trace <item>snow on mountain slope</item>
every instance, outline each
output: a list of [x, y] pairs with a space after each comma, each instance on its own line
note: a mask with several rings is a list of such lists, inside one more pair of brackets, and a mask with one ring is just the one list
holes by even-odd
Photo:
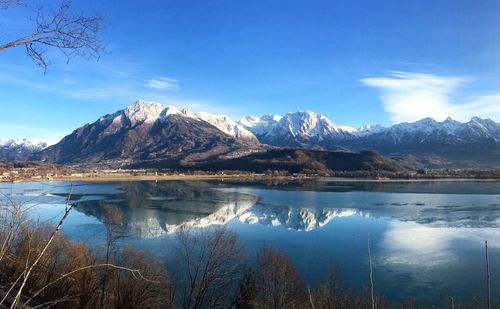
[[26, 139], [13, 139], [1, 140], [0, 138], [0, 160], [25, 160], [29, 158], [33, 153], [43, 150], [47, 147], [47, 143], [34, 143]]
[[211, 124], [223, 132], [234, 137], [239, 138], [251, 140], [256, 140], [255, 135], [241, 124], [234, 121], [224, 115], [214, 115], [204, 112], [195, 113], [195, 117]]
[[496, 142], [500, 142], [500, 123], [495, 122], [490, 119], [482, 119], [478, 117], [474, 117], [466, 124], [469, 131], [472, 135], [485, 137], [486, 136], [490, 138], [495, 140]]
[[226, 134], [237, 138], [249, 140], [257, 140], [253, 133], [248, 130], [242, 125], [235, 122], [225, 115], [215, 115], [205, 112], [193, 112], [189, 110], [177, 108], [176, 106], [165, 105], [154, 101], [145, 101], [139, 100], [134, 103], [123, 110], [101, 118], [100, 120], [106, 128], [105, 130], [106, 134], [113, 134], [128, 122], [133, 126], [144, 124], [152, 124], [158, 121], [168, 121], [169, 115], [178, 115], [205, 122], [215, 127]]
[[261, 142], [275, 146], [294, 147], [306, 147], [319, 148], [333, 146], [334, 140], [345, 139], [351, 139], [356, 129], [348, 126], [336, 125], [325, 116], [311, 111], [298, 111], [288, 113], [282, 117], [277, 115], [267, 115], [260, 117], [251, 116], [242, 118], [239, 122], [257, 136]]
[[127, 107], [123, 111], [124, 115], [128, 118], [133, 126], [139, 123], [153, 123], [160, 118], [160, 116], [167, 107], [161, 103], [155, 102], [142, 101], [138, 101], [133, 104]]
[[47, 144], [42, 142], [38, 143], [34, 143], [26, 139], [10, 139], [4, 140], [0, 139], [0, 147], [11, 147], [9, 148], [17, 147], [21, 147], [29, 149], [38, 150], [47, 147]]
[[345, 132], [341, 128], [335, 125], [326, 117], [317, 113], [309, 111], [299, 111], [292, 113], [288, 113], [279, 121], [278, 126], [286, 131], [293, 136], [314, 136], [321, 137], [327, 134]]
[[265, 115], [260, 117], [252, 116], [248, 116], [240, 119], [239, 123], [243, 125], [247, 129], [257, 136], [265, 135], [271, 131], [274, 127], [278, 125], [278, 123], [282, 117], [278, 115]]
[[391, 139], [394, 142], [417, 142], [421, 143], [426, 142], [471, 142], [488, 141], [500, 142], [500, 124], [488, 119], [483, 119], [475, 117], [468, 122], [462, 123], [449, 118], [441, 122], [439, 122], [431, 118], [427, 118], [411, 123], [403, 123], [397, 124], [389, 128], [383, 129], [366, 136], [372, 139], [380, 138]]
[[108, 134], [114, 133], [127, 123], [133, 126], [145, 123], [152, 124], [156, 121], [168, 121], [169, 115], [178, 115], [205, 122], [215, 127], [224, 133], [236, 138], [260, 142], [276, 146], [336, 149], [336, 143], [360, 139], [367, 141], [390, 141], [394, 143], [408, 142], [457, 141], [489, 140], [500, 142], [500, 124], [491, 120], [474, 117], [468, 123], [462, 123], [449, 118], [444, 121], [440, 122], [427, 118], [411, 123], [400, 123], [387, 128], [377, 125], [366, 125], [359, 128], [335, 124], [325, 116], [311, 111], [304, 111], [290, 112], [282, 116], [277, 115], [251, 116], [243, 117], [238, 123], [223, 115], [215, 115], [205, 112], [196, 112], [171, 106], [164, 105], [158, 102], [140, 100], [121, 111], [101, 118]]
[[367, 136], [372, 134], [380, 132], [386, 129], [382, 126], [377, 124], [378, 125], [364, 125], [358, 128], [354, 129], [351, 133], [359, 137]]
[[290, 112], [283, 116], [275, 115], [265, 115], [259, 118], [254, 116], [245, 117], [240, 120], [240, 123], [257, 135], [273, 134], [279, 132], [285, 132], [293, 136], [315, 136], [319, 137], [330, 134], [347, 133], [351, 133], [356, 131], [356, 129], [345, 125], [336, 125], [329, 119], [325, 116], [311, 111], [298, 111], [296, 112]]

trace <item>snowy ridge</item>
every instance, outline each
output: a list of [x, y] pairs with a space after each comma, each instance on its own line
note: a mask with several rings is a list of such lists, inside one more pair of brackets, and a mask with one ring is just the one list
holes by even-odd
[[313, 147], [323, 147], [333, 145], [335, 141], [352, 140], [383, 137], [398, 143], [413, 135], [421, 141], [436, 140], [438, 134], [441, 139], [446, 138], [461, 141], [479, 139], [487, 139], [500, 142], [500, 124], [488, 119], [483, 119], [475, 117], [465, 124], [449, 118], [441, 122], [428, 118], [411, 123], [400, 123], [387, 128], [377, 125], [365, 125], [359, 128], [343, 125], [337, 125], [324, 115], [311, 111], [300, 111], [287, 113], [283, 116], [277, 115], [249, 116], [241, 118], [237, 123], [225, 115], [215, 115], [205, 112], [194, 112], [189, 110], [163, 104], [153, 101], [145, 101], [139, 100], [123, 110], [111, 115], [101, 117], [100, 121], [106, 126], [106, 134], [114, 133], [127, 123], [133, 126], [144, 124], [152, 124], [157, 121], [168, 121], [169, 115], [177, 115], [208, 123], [226, 134], [239, 139], [258, 141], [272, 145], [285, 146], [279, 142], [285, 142], [297, 141], [298, 146]]
[[242, 118], [240, 122], [247, 129], [255, 134], [260, 142], [274, 146], [289, 147], [322, 148], [334, 148], [337, 140], [349, 140], [355, 137], [356, 129], [349, 126], [335, 124], [325, 116], [311, 111], [298, 111], [288, 113], [283, 116], [275, 115], [265, 115], [261, 117], [250, 116]]
[[[250, 116], [244, 117], [237, 122], [224, 115], [215, 115], [205, 112], [196, 112], [152, 101], [139, 100], [129, 106], [112, 114], [101, 117], [95, 124], [102, 133], [97, 142], [109, 135], [119, 134], [123, 130], [147, 125], [151, 126], [158, 122], [168, 122], [171, 115], [189, 118], [211, 125], [227, 135], [256, 144], [261, 143], [279, 147], [285, 147], [349, 151], [363, 149], [372, 149], [377, 151], [393, 153], [425, 145], [429, 149], [446, 145], [474, 145], [483, 147], [500, 145], [500, 123], [491, 120], [474, 117], [468, 122], [463, 123], [449, 118], [440, 122], [430, 118], [426, 118], [412, 123], [400, 123], [387, 128], [377, 125], [366, 125], [359, 128], [336, 124], [325, 116], [311, 111], [300, 111], [287, 113], [283, 116], [277, 115]], [[10, 160], [33, 158], [32, 155], [48, 147], [46, 143], [33, 143], [25, 139], [0, 140], [0, 158]], [[74, 132], [79, 135], [85, 129], [81, 128]]]
[[123, 110], [124, 115], [128, 118], [133, 126], [139, 123], [153, 123], [160, 118], [160, 114], [168, 107], [157, 102], [138, 101]]
[[284, 134], [289, 134], [293, 136], [316, 137], [321, 139], [326, 137], [324, 136], [341, 133], [351, 133], [356, 131], [356, 129], [348, 126], [340, 125], [336, 125], [329, 119], [325, 116], [311, 111], [298, 111], [288, 113], [284, 116], [274, 115], [265, 115], [261, 117], [251, 116], [245, 117], [240, 120], [240, 123], [257, 136]]
[[418, 138], [420, 142], [435, 140], [443, 140], [459, 142], [470, 142], [482, 140], [488, 140], [500, 142], [500, 124], [488, 119], [482, 119], [474, 116], [469, 122], [464, 123], [448, 118], [441, 123], [431, 118], [427, 118], [411, 123], [403, 123], [397, 124], [389, 128], [380, 130], [374, 133], [378, 133], [383, 136], [392, 138], [395, 141], [401, 141], [401, 139], [411, 137]]
[[47, 143], [34, 143], [26, 139], [15, 139], [1, 140], [0, 138], [0, 160], [26, 160], [30, 158], [30, 156], [37, 152], [41, 151], [47, 147]]
[[177, 115], [206, 122], [215, 127], [226, 134], [237, 138], [258, 141], [253, 133], [248, 130], [242, 125], [235, 122], [225, 115], [215, 115], [205, 112], [195, 112], [185, 109], [181, 109], [175, 106], [167, 105], [158, 102], [138, 100], [134, 103], [123, 110], [113, 114], [101, 118], [98, 120], [106, 126], [105, 133], [112, 134], [116, 132], [125, 124], [129, 122], [131, 126], [135, 126], [145, 124], [152, 124], [158, 121], [168, 121], [169, 115]]
[[248, 116], [240, 119], [239, 123], [247, 129], [256, 135], [261, 136], [266, 134], [273, 130], [273, 128], [277, 126], [282, 117], [278, 115], [265, 115], [260, 117], [254, 116]]
[[44, 149], [47, 147], [47, 143], [42, 142], [36, 143], [30, 141], [26, 139], [10, 139], [4, 140], [0, 139], [0, 147], [4, 148], [15, 149], [24, 149], [32, 151], [39, 151]]
[[340, 127], [335, 125], [326, 117], [315, 112], [307, 111], [300, 111], [292, 113], [288, 113], [279, 121], [278, 126], [282, 128], [286, 128], [291, 135], [294, 136], [302, 135], [303, 136], [318, 136], [318, 137], [329, 134], [335, 133], [346, 132]]
[[224, 115], [214, 115], [204, 112], [195, 113], [195, 117], [211, 124], [216, 127], [223, 132], [229, 135], [233, 136], [237, 138], [250, 139], [256, 139], [253, 133], [248, 130], [242, 125], [232, 120]]
[[376, 133], [378, 133], [386, 129], [383, 126], [379, 125], [364, 125], [360, 127], [351, 132], [353, 134], [359, 137], [367, 136]]

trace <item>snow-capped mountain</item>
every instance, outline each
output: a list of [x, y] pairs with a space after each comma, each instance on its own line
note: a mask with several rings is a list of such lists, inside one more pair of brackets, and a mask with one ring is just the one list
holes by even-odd
[[[402, 123], [386, 128], [379, 125], [366, 125], [359, 128], [336, 124], [325, 116], [312, 111], [300, 111], [287, 113], [283, 116], [275, 115], [265, 115], [261, 117], [247, 116], [236, 122], [226, 116], [188, 110], [149, 101], [138, 101], [124, 109], [101, 117], [95, 122], [79, 128], [56, 145], [47, 148], [40, 152], [41, 148], [31, 151], [36, 154], [31, 158], [60, 163], [71, 163], [118, 162], [123, 165], [140, 162], [152, 167], [158, 166], [167, 167], [173, 162], [197, 162], [210, 163], [214, 160], [232, 158], [273, 147], [300, 148], [353, 151], [374, 150], [386, 155], [434, 155], [456, 162], [471, 160], [482, 163], [486, 162], [490, 166], [500, 166], [500, 124], [488, 119], [472, 118], [469, 122], [463, 123], [450, 119], [440, 122], [427, 118], [411, 123]], [[16, 157], [9, 153], [9, 158]]]
[[278, 115], [265, 115], [260, 117], [254, 116], [248, 116], [243, 118], [238, 122], [250, 131], [257, 136], [264, 136], [274, 129], [273, 128], [277, 126], [279, 122], [282, 117]]
[[139, 100], [134, 103], [123, 110], [109, 116], [102, 117], [102, 121], [109, 121], [111, 117], [115, 123], [121, 122], [121, 118], [124, 117], [130, 122], [131, 126], [135, 126], [139, 124], [146, 123], [152, 124], [158, 121], [167, 121], [170, 115], [176, 115], [185, 117], [200, 121], [203, 121], [215, 127], [226, 134], [241, 139], [256, 140], [255, 136], [241, 124], [237, 123], [224, 115], [215, 115], [205, 112], [195, 112], [185, 109], [181, 109], [175, 106], [168, 105], [164, 105], [158, 102], [150, 101], [145, 101]]
[[0, 159], [5, 160], [26, 160], [35, 153], [40, 151], [47, 147], [47, 143], [34, 143], [26, 139], [15, 139], [1, 140], [0, 138]]
[[260, 142], [274, 146], [295, 147], [321, 148], [326, 147], [334, 147], [335, 141], [352, 138], [352, 134], [356, 129], [346, 126], [340, 126], [336, 125], [326, 117], [315, 112], [307, 111], [297, 111], [288, 113], [282, 117], [277, 115], [266, 115], [259, 118], [254, 116], [246, 117], [240, 120], [240, 124], [244, 125], [247, 129], [255, 134]]
[[335, 124], [326, 117], [314, 112], [299, 112], [289, 113], [284, 116], [267, 116], [257, 117], [253, 116], [242, 118], [239, 123], [256, 135], [260, 142], [268, 145], [282, 147], [298, 147], [315, 149], [359, 151], [365, 149], [374, 150], [387, 155], [400, 155], [411, 154], [420, 156], [425, 155], [437, 156], [448, 160], [460, 162], [471, 161], [481, 164], [486, 163], [491, 166], [500, 165], [500, 124], [488, 119], [472, 118], [469, 122], [463, 123], [450, 119], [439, 122], [429, 118], [424, 119], [411, 123], [400, 123], [387, 128], [377, 125], [367, 125], [357, 128]]
[[466, 144], [489, 143], [494, 144], [500, 142], [500, 124], [488, 119], [482, 119], [474, 116], [469, 122], [463, 123], [453, 120], [449, 118], [441, 122], [439, 122], [431, 118], [427, 118], [411, 123], [403, 123], [397, 124], [389, 128], [378, 130], [364, 136], [365, 141], [369, 143], [389, 143], [395, 145], [402, 145], [411, 144], [415, 145], [434, 144], [439, 144], [443, 145], [452, 144]]
[[87, 163], [106, 162], [120, 165], [140, 162], [158, 166], [167, 167], [171, 165], [177, 166], [181, 160], [187, 161], [198, 161], [210, 158], [216, 158], [220, 155], [228, 156], [237, 153], [242, 153], [260, 145], [255, 136], [241, 125], [224, 116], [218, 116], [207, 113], [196, 113], [188, 110], [162, 104], [157, 102], [138, 101], [124, 109], [111, 114], [100, 117], [96, 122], [82, 126], [66, 137], [57, 144], [49, 147], [34, 157], [50, 162], [65, 163]]
[[367, 149], [372, 149], [386, 155], [404, 155], [409, 154], [421, 158], [437, 158], [437, 164], [433, 167], [438, 167], [446, 161], [451, 167], [482, 166], [490, 168], [500, 166], [500, 124], [488, 119], [474, 117], [468, 122], [462, 123], [449, 118], [440, 122], [430, 118], [426, 118], [412, 123], [400, 123], [388, 128], [378, 130], [369, 134], [361, 135], [347, 146], [354, 150]]
[[368, 136], [369, 135], [380, 132], [386, 129], [382, 126], [377, 124], [378, 125], [364, 125], [360, 127], [355, 129], [351, 132], [352, 134], [357, 136], [358, 137]]

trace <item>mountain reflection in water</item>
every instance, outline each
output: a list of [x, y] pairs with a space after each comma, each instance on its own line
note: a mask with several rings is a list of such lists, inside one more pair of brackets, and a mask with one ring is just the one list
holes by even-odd
[[77, 203], [75, 209], [87, 215], [94, 216], [103, 223], [104, 207], [114, 207], [124, 215], [129, 233], [134, 236], [145, 238], [157, 237], [166, 233], [172, 233], [180, 229], [200, 228], [224, 224], [235, 218], [245, 223], [278, 226], [283, 226], [291, 229], [309, 231], [323, 226], [336, 217], [343, 217], [352, 215], [357, 212], [352, 209], [337, 209], [318, 207], [307, 208], [260, 204], [258, 195], [213, 189], [207, 183], [195, 182], [192, 187], [189, 182], [132, 182], [122, 184], [123, 193], [115, 197], [93, 200], [84, 200]]
[[[63, 229], [71, 238], [98, 246], [105, 236], [103, 221], [104, 206], [116, 208], [124, 215], [126, 227], [131, 235], [125, 241], [167, 261], [172, 251], [170, 246], [175, 242], [174, 232], [181, 228], [189, 229], [225, 224], [236, 231], [251, 261], [264, 244], [271, 246], [286, 254], [298, 267], [312, 287], [325, 280], [326, 270], [334, 264], [345, 283], [356, 292], [366, 287], [368, 273], [366, 243], [370, 239], [377, 292], [395, 301], [401, 301], [407, 298], [424, 299], [444, 307], [449, 296], [455, 296], [467, 302], [484, 295], [484, 239], [489, 241], [491, 269], [500, 269], [500, 184], [495, 182], [357, 182], [325, 179], [320, 181], [181, 181], [102, 183], [75, 183], [54, 183], [44, 184], [34, 183], [0, 184], [3, 193], [12, 193], [16, 200], [40, 204], [34, 215], [41, 220], [60, 218], [69, 190], [76, 209], [64, 224]], [[500, 286], [500, 276], [492, 272], [492, 286]], [[494, 294], [494, 303], [500, 302], [500, 295]]]

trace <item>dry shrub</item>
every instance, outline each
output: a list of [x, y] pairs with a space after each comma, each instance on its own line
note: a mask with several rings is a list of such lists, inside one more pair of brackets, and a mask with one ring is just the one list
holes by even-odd
[[243, 248], [234, 232], [222, 226], [210, 229], [194, 230], [189, 232], [181, 230], [177, 234], [178, 243], [177, 250], [177, 261], [180, 266], [180, 277], [178, 282], [181, 294], [179, 302], [183, 308], [197, 308], [204, 307], [211, 308], [229, 305], [240, 277], [240, 268], [243, 257]]
[[306, 284], [297, 269], [287, 256], [271, 248], [266, 247], [262, 250], [257, 259], [256, 279], [259, 305], [260, 308], [304, 308], [309, 306], [308, 294]]
[[169, 277], [163, 265], [150, 256], [129, 247], [124, 247], [118, 254], [119, 258], [114, 262], [118, 265], [140, 271], [139, 274], [121, 270], [114, 270], [111, 276], [110, 281], [113, 308], [142, 308], [146, 309], [153, 308], [172, 308], [173, 288], [169, 280]]

